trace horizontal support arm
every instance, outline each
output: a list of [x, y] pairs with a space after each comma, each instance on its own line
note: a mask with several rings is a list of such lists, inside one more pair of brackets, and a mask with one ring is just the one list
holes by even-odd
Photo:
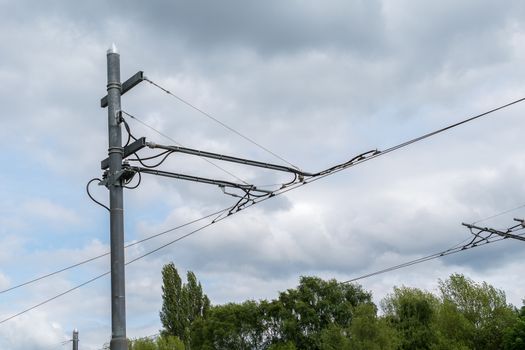
[[[525, 241], [525, 237], [520, 236], [516, 235], [490, 228], [484, 227], [480, 227], [475, 225], [463, 223], [461, 224], [469, 228], [491, 233], [507, 238], [511, 238], [523, 241]], [[522, 225], [518, 225], [514, 227], [514, 228], [518, 226]]]
[[306, 172], [300, 170], [285, 166], [262, 162], [235, 157], [214, 153], [176, 146], [171, 146], [159, 145], [154, 143], [148, 142], [147, 146], [151, 148], [155, 148], [167, 150], [174, 152], [178, 152], [208, 158], [224, 161], [236, 163], [273, 170], [297, 174], [303, 176], [313, 176], [314, 174]]
[[273, 193], [270, 191], [259, 189], [255, 185], [250, 185], [235, 183], [227, 181], [211, 179], [189, 175], [181, 174], [158, 170], [140, 167], [131, 166], [127, 169], [138, 172], [148, 174], [183, 180], [191, 181], [195, 182], [208, 184], [215, 185], [222, 187], [236, 188], [248, 191], [252, 190], [255, 191], [269, 194]]
[[[138, 72], [123, 83], [122, 82], [121, 95], [123, 95], [124, 94], [142, 81], [144, 80], [144, 78], [143, 71]], [[108, 104], [107, 95], [101, 99], [101, 107], [104, 108], [108, 106]]]
[[[127, 146], [124, 147], [123, 159], [134, 153], [138, 151], [146, 146], [146, 141], [145, 137], [141, 137], [132, 143]], [[101, 162], [101, 169], [104, 170], [109, 168], [109, 158], [107, 158], [102, 161]]]

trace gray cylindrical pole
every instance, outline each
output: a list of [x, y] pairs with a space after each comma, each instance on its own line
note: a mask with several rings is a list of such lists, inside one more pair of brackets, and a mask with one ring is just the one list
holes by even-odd
[[108, 103], [109, 161], [108, 185], [110, 198], [110, 235], [111, 257], [111, 304], [112, 336], [110, 344], [110, 350], [127, 350], [125, 302], [125, 277], [124, 254], [124, 233], [123, 210], [123, 188], [118, 176], [121, 170], [123, 153], [119, 115], [121, 107], [120, 57], [114, 43], [107, 53], [107, 68], [108, 80], [107, 89]]
[[79, 334], [77, 329], [74, 329], [73, 334], [72, 345], [73, 343], [73, 350], [78, 350], [78, 345], [79, 339], [78, 334]]

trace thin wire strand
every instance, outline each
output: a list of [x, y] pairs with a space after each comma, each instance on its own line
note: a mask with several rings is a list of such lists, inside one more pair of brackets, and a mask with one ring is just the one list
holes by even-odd
[[[130, 261], [126, 265], [143, 258], [189, 236], [194, 234], [235, 214], [252, 206], [297, 188], [321, 179], [333, 174], [377, 157], [391, 152], [458, 126], [474, 120], [517, 103], [525, 100], [525, 97], [514, 101], [464, 120], [418, 137], [389, 148], [384, 151], [374, 154], [371, 156], [337, 169], [332, 172], [324, 174], [310, 180], [286, 187], [286, 188], [273, 192], [271, 196], [255, 199], [248, 203], [242, 209], [240, 208], [236, 211], [229, 211], [227, 216], [221, 217], [222, 213], [215, 219], [209, 223], [189, 233], [163, 245]], [[343, 283], [349, 283], [378, 274], [390, 271], [433, 259], [442, 256], [453, 254], [468, 249], [498, 241], [508, 237], [502, 237], [495, 239], [485, 241], [467, 248], [456, 251], [444, 252], [437, 253], [379, 271], [342, 282]], [[0, 321], [1, 324], [7, 321], [55, 299], [109, 274], [109, 271], [69, 290], [38, 304], [17, 314]]]
[[[477, 244], [471, 246], [458, 249], [459, 247], [448, 249], [448, 250], [436, 253], [423, 257], [407, 262], [380, 270], [341, 282], [339, 282], [345, 284], [350, 283], [377, 275], [392, 271], [424, 262], [445, 256], [455, 254], [467, 250], [482, 246], [499, 241], [506, 239], [509, 237], [500, 237], [489, 240], [482, 241]], [[525, 235], [524, 233], [516, 235], [521, 236]]]
[[28, 312], [37, 308], [50, 302], [74, 291], [101, 278], [111, 273], [108, 271], [76, 286], [43, 301], [24, 310], [6, 318], [0, 321], [0, 325], [10, 320]]
[[[22, 311], [8, 317], [4, 319], [0, 320], [0, 325], [10, 320], [35, 309], [52, 301], [56, 299], [72, 292], [103, 277], [110, 274], [111, 270], [104, 273], [96, 276], [78, 285], [52, 297], [45, 300]], [[125, 263], [125, 267], [126, 266], [144, 258], [168, 246], [173, 244], [194, 234], [216, 223], [221, 220], [217, 221], [212, 221], [192, 231], [156, 248], [129, 261]]]
[[221, 121], [199, 108], [182, 98], [176, 95], [170, 91], [149, 79], [145, 77], [144, 80], [148, 82], [152, 85], [176, 99], [184, 104], [200, 113], [230, 131], [256, 146], [275, 157], [289, 165], [299, 170], [299, 167], [298, 167], [279, 155], [267, 148], [262, 145], [251, 138], [245, 135]]
[[[149, 125], [145, 122], [141, 120], [137, 117], [127, 112], [122, 110], [121, 112], [126, 115], [135, 120], [144, 126], [173, 142], [177, 145], [181, 147], [183, 147], [183, 145], [164, 133]], [[199, 157], [218, 169], [229, 175], [242, 182], [245, 184], [249, 184], [247, 182], [236, 175], [220, 166], [213, 162], [203, 157]]]
[[525, 207], [525, 204], [518, 206], [511, 209], [506, 210], [501, 212], [484, 218], [476, 221], [471, 224], [476, 224], [494, 218], [501, 216], [514, 211]]
[[[11, 291], [47, 278], [88, 263], [101, 258], [109, 255], [110, 251], [88, 259], [87, 259], [66, 267], [30, 280], [0, 291], [0, 295], [1, 294]], [[133, 242], [127, 244], [124, 248], [126, 249], [133, 246], [143, 243], [147, 241], [166, 234], [180, 229], [203, 220], [209, 218], [218, 214], [222, 214], [230, 209], [230, 207], [228, 207], [215, 212], [214, 212], [202, 217], [177, 226], [160, 232], [149, 236], [143, 239]]]

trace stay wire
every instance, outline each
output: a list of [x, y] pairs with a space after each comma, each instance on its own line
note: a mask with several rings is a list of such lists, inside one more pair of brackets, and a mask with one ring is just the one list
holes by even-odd
[[[389, 153], [445, 131], [487, 115], [525, 100], [525, 97], [522, 98], [456, 123], [402, 143], [372, 155], [356, 162], [309, 180], [274, 191], [270, 196], [262, 198], [257, 198], [246, 204], [242, 209], [238, 207], [237, 211], [229, 211], [227, 216], [222, 217], [222, 213], [220, 213], [218, 218], [203, 226], [173, 241], [163, 245], [153, 250], [126, 263], [126, 265], [154, 253], [165, 247], [202, 230], [239, 212], [259, 203], [315, 181], [319, 180], [323, 178], [382, 155]], [[500, 237], [500, 238], [485, 241], [473, 246], [455, 251], [448, 251], [437, 253], [379, 271], [342, 282], [343, 283], [349, 283], [378, 274], [390, 271], [422, 262], [437, 258], [441, 256], [453, 254], [458, 252], [501, 240], [508, 237]], [[96, 280], [110, 273], [107, 272], [62, 293], [8, 318], [0, 321], [0, 324], [31, 310]], [[123, 112], [133, 118], [133, 116]]]
[[245, 135], [216, 118], [182, 98], [176, 95], [167, 89], [161, 86], [157, 83], [145, 77], [144, 80], [148, 82], [152, 85], [176, 99], [184, 104], [189, 107], [193, 109], [230, 131], [256, 146], [280, 160], [284, 162], [294, 168], [300, 170], [300, 168], [290, 162], [281, 156], [277, 154], [269, 149], [265, 147], [251, 138]]
[[[169, 140], [173, 142], [177, 145], [181, 147], [183, 147], [181, 144], [169, 136], [153, 127], [149, 125], [135, 116], [127, 112], [122, 110], [121, 112], [126, 115], [135, 120], [139, 123]], [[244, 184], [248, 184], [247, 182], [234, 174], [213, 162], [203, 157], [199, 157], [218, 169], [231, 176], [239, 181], [243, 182]]]

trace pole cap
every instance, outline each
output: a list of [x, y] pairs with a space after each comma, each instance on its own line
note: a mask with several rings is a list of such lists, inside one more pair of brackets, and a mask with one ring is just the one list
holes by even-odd
[[118, 48], [116, 47], [115, 43], [112, 43], [111, 47], [107, 50], [107, 54], [113, 54], [111, 53], [118, 54], [119, 54]]

